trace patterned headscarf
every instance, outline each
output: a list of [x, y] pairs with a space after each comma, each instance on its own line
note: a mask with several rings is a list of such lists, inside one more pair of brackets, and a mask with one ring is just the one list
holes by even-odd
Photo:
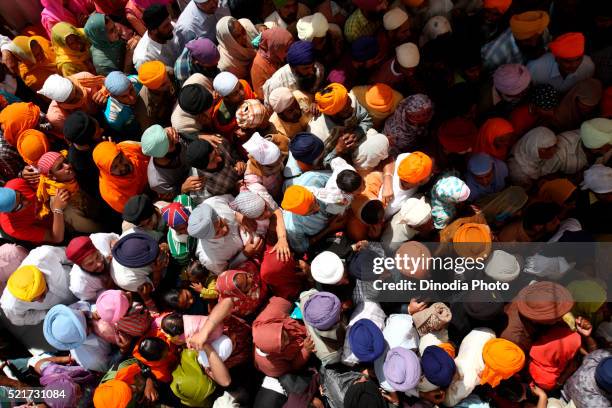
[[438, 180], [432, 189], [431, 195], [432, 213], [435, 228], [442, 229], [447, 226], [456, 213], [455, 204], [466, 200], [469, 196], [470, 192], [469, 188], [463, 180], [453, 176], [446, 176]]

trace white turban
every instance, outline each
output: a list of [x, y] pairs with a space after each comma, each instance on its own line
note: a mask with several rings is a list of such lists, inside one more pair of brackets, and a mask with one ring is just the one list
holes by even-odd
[[598, 149], [608, 144], [612, 144], [612, 119], [599, 118], [596, 118], [583, 122], [580, 129], [581, 140], [586, 147], [590, 149]]
[[369, 129], [366, 134], [366, 138], [359, 145], [353, 154], [353, 164], [357, 169], [366, 170], [372, 169], [379, 165], [379, 163], [388, 157], [389, 141], [387, 137], [383, 134], [378, 132], [374, 129]]
[[612, 192], [612, 168], [599, 164], [595, 164], [584, 172], [584, 179], [581, 185], [581, 190], [590, 190], [599, 194], [603, 194]]
[[243, 148], [261, 165], [271, 165], [277, 162], [280, 157], [280, 150], [276, 144], [264, 138], [256, 131], [247, 142], [243, 144]]
[[42, 88], [37, 92], [40, 94], [50, 99], [60, 103], [64, 102], [68, 99], [74, 88], [74, 86], [70, 80], [61, 76], [56, 74], [52, 74], [52, 75], [48, 77], [44, 83]]
[[424, 196], [419, 199], [412, 197], [405, 201], [402, 205], [400, 212], [401, 224], [405, 224], [410, 227], [418, 227], [424, 224], [431, 219], [431, 207], [425, 200]]
[[383, 335], [389, 346], [389, 348], [402, 347], [407, 349], [416, 350], [419, 344], [419, 335], [414, 326], [412, 317], [407, 314], [392, 314], [387, 319], [385, 327], [383, 331]]
[[223, 97], [224, 97], [232, 93], [239, 81], [239, 79], [233, 74], [229, 72], [221, 72], [214, 78], [213, 85], [214, 89]]
[[329, 29], [329, 25], [327, 19], [322, 13], [318, 12], [312, 15], [303, 17], [304, 18], [299, 19], [296, 25], [298, 36], [299, 39], [305, 41], [311, 41], [315, 38], [324, 37]]
[[418, 47], [413, 43], [404, 43], [396, 48], [396, 57], [400, 65], [405, 68], [414, 68], [419, 64], [420, 60], [420, 55]]
[[435, 16], [428, 20], [428, 21], [423, 29], [422, 34], [419, 40], [419, 44], [421, 47], [440, 36], [447, 33], [452, 32], [451, 24], [446, 17], [442, 16]]
[[400, 8], [395, 7], [391, 9], [384, 14], [383, 18], [383, 22], [385, 30], [390, 31], [395, 30], [405, 23], [409, 18], [408, 14]]
[[[222, 335], [212, 342], [210, 344], [217, 353], [221, 360], [224, 361], [228, 359], [231, 355], [233, 350], [233, 346], [232, 341], [227, 335]], [[208, 358], [205, 351], [200, 351], [198, 357], [198, 361], [203, 367], [207, 368], [210, 366]]]
[[278, 87], [271, 92], [268, 97], [268, 101], [271, 107], [276, 113], [280, 113], [284, 111], [295, 101], [295, 97], [290, 89], [285, 87]]
[[536, 275], [540, 278], [547, 278], [555, 280], [563, 277], [575, 264], [573, 263], [569, 264], [564, 257], [548, 257], [538, 254], [527, 258], [525, 263], [524, 272], [529, 274]]
[[344, 265], [339, 256], [332, 252], [328, 251], [324, 251], [317, 255], [313, 260], [311, 264], [311, 273], [314, 280], [320, 283], [333, 285], [338, 283], [344, 275]]
[[500, 250], [495, 250], [491, 256], [485, 268], [485, 274], [495, 280], [501, 282], [511, 282], [519, 276], [520, 272], [520, 265], [515, 256], [504, 251]]

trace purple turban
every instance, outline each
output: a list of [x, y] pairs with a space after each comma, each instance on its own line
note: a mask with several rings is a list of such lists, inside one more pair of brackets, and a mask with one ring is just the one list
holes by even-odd
[[[78, 388], [80, 384], [87, 384], [94, 383], [96, 378], [93, 374], [79, 366], [64, 366], [53, 363], [46, 365], [41, 374], [40, 383], [44, 388], [47, 393], [52, 394], [43, 400], [50, 408], [66, 408], [73, 407], [77, 405]], [[61, 397], [51, 398], [54, 390], [58, 391]]]
[[146, 233], [136, 232], [124, 236], [116, 243], [112, 249], [113, 258], [121, 265], [128, 268], [138, 268], [146, 266], [153, 263], [157, 257], [159, 251], [158, 242]]
[[384, 352], [385, 342], [381, 329], [368, 319], [361, 319], [354, 323], [350, 329], [349, 334], [349, 343], [352, 353], [357, 357], [360, 362], [371, 362], [377, 359]]
[[401, 347], [395, 347], [388, 351], [383, 366], [383, 370], [387, 383], [396, 391], [404, 392], [414, 388], [418, 385], [421, 375], [421, 368], [419, 360], [416, 354], [411, 350]]
[[212, 41], [206, 38], [200, 38], [193, 40], [189, 41], [185, 46], [190, 52], [192, 57], [201, 64], [206, 65], [214, 65], [218, 63], [220, 56], [218, 49]]
[[434, 345], [426, 348], [422, 355], [421, 362], [423, 373], [429, 382], [442, 388], [447, 388], [451, 383], [456, 370], [456, 366], [452, 357], [442, 348]]
[[524, 91], [530, 85], [531, 77], [529, 70], [524, 66], [520, 64], [506, 64], [498, 67], [493, 76], [494, 86], [500, 93], [511, 96], [517, 95]]
[[365, 36], [359, 38], [352, 43], [351, 48], [351, 54], [353, 59], [358, 62], [365, 62], [374, 58], [378, 55], [379, 51], [379, 46], [378, 42], [376, 38], [372, 36]]
[[345, 71], [340, 69], [334, 69], [328, 74], [327, 81], [330, 83], [339, 83], [346, 86], [347, 80]]
[[319, 330], [327, 330], [334, 326], [340, 319], [341, 307], [341, 303], [339, 299], [335, 294], [328, 292], [318, 292], [310, 297], [305, 303], [303, 313], [305, 322], [311, 326]]
[[314, 63], [315, 59], [314, 47], [312, 43], [308, 41], [296, 41], [289, 47], [287, 55], [287, 61], [290, 66], [310, 65]]

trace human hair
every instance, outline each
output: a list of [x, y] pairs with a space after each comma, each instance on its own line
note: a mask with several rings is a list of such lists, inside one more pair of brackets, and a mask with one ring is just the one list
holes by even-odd
[[187, 275], [199, 281], [206, 279], [209, 275], [209, 271], [203, 266], [199, 260], [195, 259], [189, 265], [186, 270]]
[[183, 334], [184, 330], [183, 315], [179, 313], [174, 312], [169, 314], [162, 318], [161, 325], [162, 330], [166, 333], [172, 336], [177, 336]]
[[373, 225], [377, 224], [381, 222], [384, 216], [384, 206], [380, 200], [371, 200], [362, 207], [361, 212], [361, 218], [366, 224]]
[[147, 337], [140, 341], [138, 350], [141, 356], [148, 361], [158, 361], [162, 359], [165, 351], [167, 350], [167, 346], [165, 342], [161, 339], [156, 337]]
[[336, 182], [338, 188], [346, 193], [353, 193], [361, 187], [362, 182], [362, 178], [356, 171], [347, 169], [342, 171], [337, 175]]
[[170, 309], [180, 309], [179, 302], [179, 297], [181, 289], [180, 289], [173, 288], [168, 290], [162, 294], [162, 298], [163, 300]]
[[523, 220], [523, 226], [527, 229], [532, 229], [538, 225], [544, 225], [555, 219], [560, 212], [561, 208], [558, 204], [551, 202], [535, 202], [526, 208]]
[[516, 379], [511, 377], [509, 379], [501, 381], [499, 385], [495, 389], [497, 394], [502, 398], [512, 402], [518, 402], [522, 399], [524, 391], [523, 385]]

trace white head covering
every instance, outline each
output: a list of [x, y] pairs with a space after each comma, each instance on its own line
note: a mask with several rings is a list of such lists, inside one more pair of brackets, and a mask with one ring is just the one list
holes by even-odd
[[311, 264], [311, 273], [314, 280], [323, 284], [337, 284], [342, 278], [344, 274], [344, 265], [339, 256], [332, 252], [328, 251], [324, 251], [317, 255], [313, 260]]
[[66, 101], [69, 97], [74, 88], [74, 86], [70, 80], [61, 76], [56, 74], [51, 74], [46, 80], [42, 88], [37, 92], [40, 94], [50, 99], [61, 103]]
[[400, 210], [401, 224], [405, 224], [411, 227], [418, 227], [424, 224], [431, 219], [431, 206], [425, 201], [425, 197], [417, 198], [411, 197], [404, 202]]
[[419, 44], [421, 47], [440, 36], [447, 33], [452, 32], [451, 24], [446, 17], [438, 15], [429, 19], [424, 28], [421, 36], [419, 40]]
[[485, 274], [495, 280], [502, 282], [510, 282], [517, 278], [520, 273], [520, 265], [515, 256], [504, 251], [496, 249], [490, 257], [485, 269]]
[[612, 119], [599, 118], [595, 118], [590, 120], [583, 122], [580, 129], [580, 134], [583, 144], [590, 149], [598, 149], [608, 144], [612, 144]]
[[235, 75], [230, 72], [221, 72], [214, 78], [213, 85], [214, 89], [223, 97], [229, 95], [235, 88], [238, 83], [239, 79]]
[[[232, 35], [229, 27], [234, 18], [230, 16], [225, 16], [218, 21], [216, 27], [216, 34], [220, 56], [218, 67], [221, 71], [227, 71], [231, 72], [240, 78], [249, 78], [249, 73], [250, 67], [255, 56], [256, 52], [250, 42], [244, 47], [236, 41]], [[239, 21], [243, 26], [249, 35], [255, 34], [249, 24], [243, 21]]]
[[271, 165], [277, 162], [280, 157], [280, 150], [276, 144], [264, 138], [256, 131], [247, 142], [243, 144], [243, 148], [261, 165]]
[[413, 43], [408, 42], [396, 47], [396, 56], [399, 63], [402, 67], [407, 68], [413, 68], [419, 65], [420, 59], [420, 55], [418, 47]]
[[304, 18], [299, 19], [296, 25], [298, 37], [300, 40], [307, 41], [311, 41], [315, 38], [324, 37], [327, 33], [329, 26], [328, 22], [325, 16], [322, 13], [318, 12], [312, 15], [303, 17]]
[[446, 328], [438, 331], [431, 332], [426, 334], [420, 338], [418, 347], [419, 349], [419, 354], [422, 355], [427, 347], [432, 346], [436, 346], [442, 343], [448, 342], [448, 331]]
[[595, 164], [584, 172], [584, 179], [581, 185], [581, 190], [590, 190], [599, 194], [603, 194], [612, 192], [612, 168], [599, 164]]
[[374, 129], [369, 129], [366, 134], [366, 138], [358, 146], [353, 155], [353, 163], [356, 168], [362, 170], [369, 170], [375, 168], [382, 161], [388, 157], [389, 141], [387, 137], [383, 134], [378, 132]]
[[575, 265], [568, 263], [564, 257], [547, 257], [537, 254], [527, 258], [525, 264], [523, 271], [530, 274], [535, 275], [541, 278], [558, 279], [564, 276], [566, 272], [570, 270]]
[[449, 406], [455, 406], [462, 400], [471, 394], [475, 387], [480, 384], [480, 376], [485, 367], [482, 356], [482, 352], [485, 344], [490, 340], [496, 337], [495, 333], [489, 328], [478, 328], [471, 331], [462, 341], [455, 361], [457, 368], [457, 372], [454, 380], [448, 388], [445, 399], [444, 405]]
[[405, 11], [398, 7], [395, 7], [386, 12], [383, 17], [383, 23], [385, 30], [390, 31], [397, 29], [409, 19], [408, 15]]
[[295, 98], [292, 92], [289, 88], [283, 87], [279, 87], [270, 92], [268, 98], [268, 102], [270, 106], [276, 113], [280, 113], [286, 110], [293, 102]]
[[152, 283], [150, 276], [152, 270], [151, 266], [147, 266], [139, 268], [130, 268], [122, 265], [114, 259], [112, 261], [111, 276], [116, 285], [122, 289], [133, 292], [137, 292], [140, 286], [145, 283]]
[[[222, 335], [218, 338], [210, 343], [213, 348], [217, 353], [222, 361], [227, 360], [231, 355], [233, 350], [233, 346], [232, 341], [227, 335]], [[208, 358], [204, 351], [200, 351], [198, 357], [198, 361], [203, 367], [207, 368], [210, 366]]]
[[528, 132], [516, 143], [512, 149], [512, 155], [508, 163], [511, 178], [516, 181], [527, 181], [526, 178], [535, 180], [542, 176], [543, 164], [545, 160], [540, 159], [538, 150], [541, 148], [548, 148], [557, 144], [558, 140], [556, 134], [551, 130], [545, 127], [541, 126], [533, 129]]
[[385, 327], [383, 331], [383, 335], [389, 346], [389, 348], [402, 347], [408, 349], [417, 350], [419, 343], [419, 336], [413, 323], [412, 317], [407, 314], [392, 314], [387, 318]]

